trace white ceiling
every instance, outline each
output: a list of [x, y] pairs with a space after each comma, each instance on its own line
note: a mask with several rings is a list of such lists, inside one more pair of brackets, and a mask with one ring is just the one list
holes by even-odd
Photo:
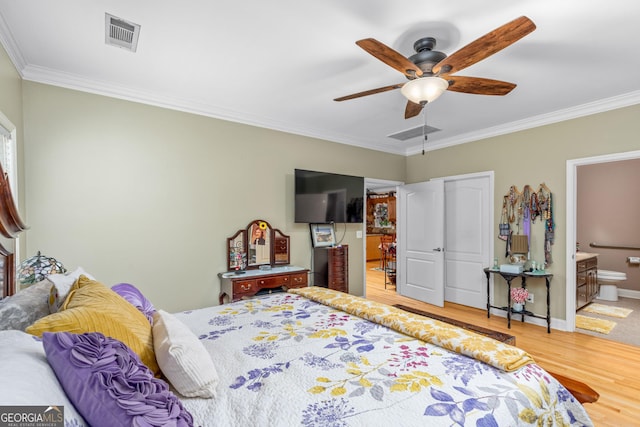
[[[413, 54], [412, 43], [423, 36], [437, 37], [436, 49], [449, 54], [510, 20], [526, 14], [537, 26], [536, 30], [510, 47], [458, 73], [518, 83], [518, 87], [504, 98], [447, 92], [427, 107], [427, 124], [442, 130], [428, 135], [427, 150], [640, 103], [640, 2], [636, 0], [482, 0], [437, 1], [415, 0], [326, 0], [322, 1], [280, 0], [209, 1], [129, 0], [98, 1], [76, 0], [0, 0], [0, 39], [23, 79], [126, 99], [408, 156], [422, 150], [422, 136], [401, 143], [387, 135], [423, 125], [423, 115], [404, 120], [405, 100], [398, 89], [344, 102], [334, 102], [332, 98], [405, 81], [404, 76], [359, 48], [354, 41], [372, 36], [406, 56]], [[105, 12], [142, 26], [136, 54], [105, 44]]]

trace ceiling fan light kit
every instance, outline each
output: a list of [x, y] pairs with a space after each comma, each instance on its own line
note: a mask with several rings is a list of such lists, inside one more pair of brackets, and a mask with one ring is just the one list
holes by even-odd
[[426, 103], [432, 102], [448, 89], [449, 84], [445, 79], [438, 77], [421, 77], [407, 82], [401, 89], [401, 93], [410, 101], [416, 104], [423, 105]]

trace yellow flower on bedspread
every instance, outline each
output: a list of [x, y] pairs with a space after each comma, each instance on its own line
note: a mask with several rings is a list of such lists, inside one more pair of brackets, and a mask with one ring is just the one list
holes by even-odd
[[292, 311], [294, 307], [293, 306], [292, 304], [281, 304], [283, 305], [278, 305], [270, 307], [263, 309], [264, 312], [277, 312], [288, 311]]
[[322, 339], [335, 337], [338, 336], [346, 336], [347, 334], [345, 330], [335, 328], [331, 328], [329, 329], [325, 329], [319, 330], [313, 333], [308, 336], [310, 338], [318, 338]]
[[436, 320], [409, 313], [397, 308], [373, 301], [325, 288], [317, 287], [289, 289], [290, 293], [298, 294], [315, 301], [360, 317], [373, 322], [378, 323], [410, 336], [471, 357], [508, 372], [514, 371], [535, 361], [525, 351], [509, 345], [458, 327]]
[[424, 387], [427, 388], [433, 385], [440, 386], [444, 383], [439, 378], [426, 372], [418, 371], [414, 371], [407, 374], [403, 374], [399, 376], [391, 387], [391, 391], [409, 391], [413, 393], [418, 392]]
[[321, 384], [317, 385], [307, 391], [312, 394], [319, 394], [329, 390], [332, 396], [338, 396], [347, 393], [348, 387], [365, 388], [370, 388], [374, 386], [373, 382], [366, 378], [369, 375], [378, 376], [380, 367], [386, 364], [385, 362], [374, 367], [365, 356], [360, 356], [359, 363], [353, 362], [346, 362], [345, 377], [333, 380], [327, 377], [317, 377], [315, 381]]
[[496, 344], [499, 342], [494, 340], [478, 339], [480, 337], [478, 336], [466, 338], [461, 340], [461, 343], [464, 348], [472, 349], [472, 351], [487, 352], [494, 352], [498, 350]]

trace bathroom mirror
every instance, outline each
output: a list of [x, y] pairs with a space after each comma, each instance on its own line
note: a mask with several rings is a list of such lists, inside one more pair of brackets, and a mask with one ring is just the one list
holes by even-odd
[[232, 271], [243, 271], [246, 269], [254, 269], [262, 266], [285, 265], [289, 264], [290, 260], [290, 238], [279, 230], [273, 228], [267, 221], [261, 220], [254, 220], [248, 224], [246, 228], [239, 230], [231, 237], [227, 239], [228, 270]]

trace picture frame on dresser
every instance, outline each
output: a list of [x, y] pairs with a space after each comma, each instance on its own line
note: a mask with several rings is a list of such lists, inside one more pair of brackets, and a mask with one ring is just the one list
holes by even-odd
[[311, 223], [309, 224], [312, 243], [312, 248], [325, 247], [330, 247], [335, 246], [336, 242], [335, 232], [332, 224], [328, 223]]

